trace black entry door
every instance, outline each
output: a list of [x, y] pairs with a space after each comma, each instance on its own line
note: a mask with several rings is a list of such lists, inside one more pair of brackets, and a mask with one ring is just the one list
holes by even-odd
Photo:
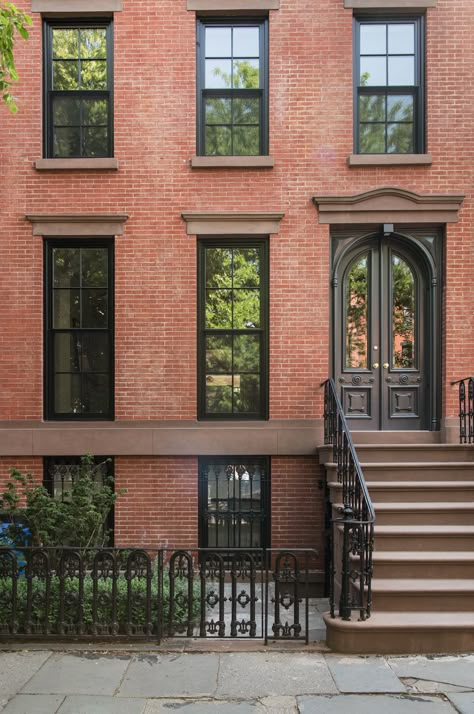
[[337, 278], [335, 368], [345, 415], [351, 420], [353, 429], [382, 430], [428, 429], [428, 393], [430, 380], [427, 351], [429, 323], [428, 314], [427, 280], [421, 262], [401, 240], [377, 236], [360, 244], [340, 262]]

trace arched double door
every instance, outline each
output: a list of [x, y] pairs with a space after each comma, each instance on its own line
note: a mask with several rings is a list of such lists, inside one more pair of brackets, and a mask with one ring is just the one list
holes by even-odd
[[436, 268], [427, 251], [413, 241], [397, 236], [374, 235], [346, 243], [336, 262], [333, 277], [334, 301], [334, 371], [346, 417], [350, 419], [353, 429], [383, 430], [436, 429], [436, 348], [438, 312], [436, 294]]

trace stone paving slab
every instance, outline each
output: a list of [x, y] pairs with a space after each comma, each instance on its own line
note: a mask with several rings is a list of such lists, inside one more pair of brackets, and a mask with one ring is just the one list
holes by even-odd
[[2, 711], [2, 714], [54, 714], [58, 709], [64, 699], [64, 695], [23, 695], [19, 694], [13, 698]]
[[[143, 714], [161, 714], [165, 712], [169, 714], [173, 712], [181, 712], [184, 714], [220, 714], [221, 711], [224, 714], [264, 714], [269, 711], [262, 708], [257, 702], [218, 702], [206, 700], [207, 701], [173, 700], [148, 700]], [[277, 714], [274, 709], [273, 714]]]
[[352, 714], [401, 714], [454, 714], [455, 710], [450, 703], [438, 698], [423, 696], [410, 697], [399, 695], [340, 695], [332, 697], [323, 696], [303, 697], [297, 697], [300, 714]]
[[119, 697], [142, 697], [146, 698], [161, 697], [171, 698], [176, 697], [183, 697], [212, 696], [216, 690], [219, 655], [205, 654], [196, 655], [183, 653], [181, 654], [138, 656], [133, 659], [120, 686]]
[[146, 699], [137, 699], [100, 696], [90, 696], [82, 695], [80, 696], [67, 696], [57, 712], [57, 714], [143, 714], [146, 704]]
[[465, 656], [445, 656], [435, 657], [419, 656], [395, 658], [387, 658], [388, 663], [398, 677], [421, 679], [432, 682], [445, 683], [470, 689], [474, 688], [474, 654]]
[[217, 690], [215, 696], [224, 699], [236, 698], [245, 699], [255, 699], [268, 696], [289, 695], [319, 693], [336, 693], [337, 690], [323, 656], [317, 653], [306, 655], [295, 653], [289, 656], [281, 653], [258, 654], [253, 653], [220, 654], [220, 666]]
[[35, 694], [66, 694], [113, 695], [119, 685], [131, 659], [127, 656], [120, 657], [116, 656], [112, 657], [89, 655], [78, 656], [54, 654], [30, 680], [21, 691], [22, 693]]
[[325, 660], [333, 677], [339, 691], [349, 693], [372, 693], [407, 692], [406, 688], [392, 671], [383, 657], [362, 657], [330, 655], [326, 655]]
[[9, 698], [23, 687], [28, 681], [47, 660], [50, 656], [50, 652], [41, 651], [43, 652], [4, 652], [0, 653], [0, 709], [6, 704]]
[[459, 713], [460, 714], [474, 714], [474, 692], [450, 694], [449, 693], [448, 698], [454, 705]]

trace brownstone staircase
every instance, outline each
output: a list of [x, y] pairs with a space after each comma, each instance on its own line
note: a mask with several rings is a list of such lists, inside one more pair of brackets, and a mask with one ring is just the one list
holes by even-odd
[[[436, 435], [420, 432], [409, 434], [410, 443], [377, 443], [385, 434], [373, 435], [373, 443], [369, 434], [353, 434], [357, 452], [376, 514], [372, 590], [372, 616], [364, 622], [357, 621], [357, 611], [353, 612], [351, 622], [326, 616], [327, 644], [335, 651], [354, 653], [420, 653], [465, 652], [474, 651], [474, 446], [433, 443]], [[341, 487], [337, 482], [330, 449], [323, 448], [320, 455], [325, 459], [330, 498], [334, 514], [341, 503]]]

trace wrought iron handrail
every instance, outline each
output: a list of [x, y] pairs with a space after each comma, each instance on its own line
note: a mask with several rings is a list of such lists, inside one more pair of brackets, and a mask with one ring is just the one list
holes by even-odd
[[[341, 518], [331, 518], [331, 555], [329, 589], [331, 616], [335, 617], [335, 600], [339, 594], [339, 616], [345, 620], [350, 620], [352, 611], [359, 610], [361, 620], [367, 619], [371, 615], [374, 534], [375, 513], [362, 470], [338, 394], [334, 380], [330, 378], [324, 382], [324, 443], [333, 446], [333, 458], [337, 466], [337, 481], [342, 484], [342, 506], [339, 510]], [[340, 558], [336, 563], [337, 552], [340, 546]]]
[[[469, 376], [459, 380], [451, 382], [451, 386], [459, 385], [459, 435], [461, 444], [474, 443], [474, 376]], [[467, 384], [467, 396], [466, 393], [466, 382]], [[467, 400], [467, 409], [466, 406], [466, 398]]]

